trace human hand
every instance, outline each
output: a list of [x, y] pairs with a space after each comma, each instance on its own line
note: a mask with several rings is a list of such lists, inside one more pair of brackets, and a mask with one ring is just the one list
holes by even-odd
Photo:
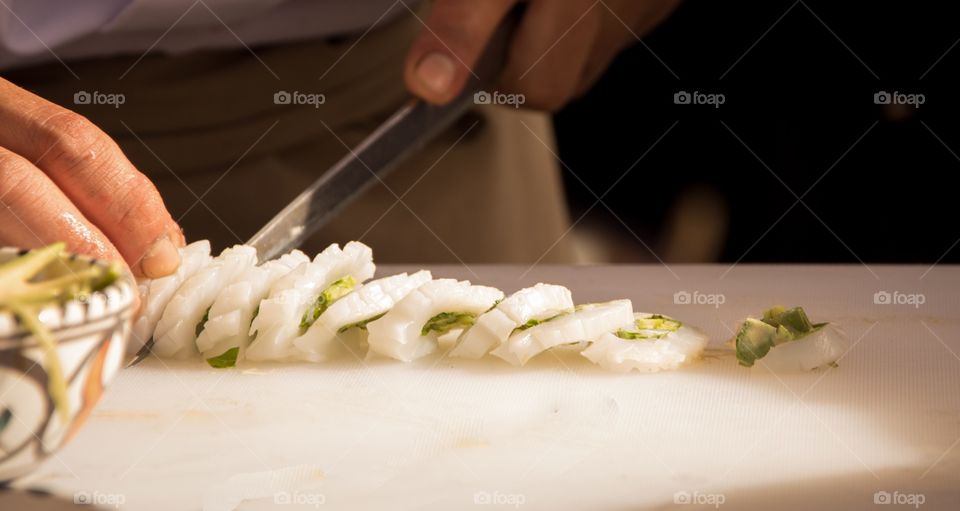
[[129, 162], [115, 142], [84, 117], [47, 101], [0, 78], [0, 244], [34, 248], [56, 241], [65, 241], [70, 251], [102, 259], [124, 261], [136, 276], [155, 278], [174, 272], [180, 263], [177, 247], [184, 245], [183, 233], [166, 209], [154, 185]]
[[[499, 92], [524, 94], [526, 107], [555, 111], [590, 88], [619, 52], [661, 21], [679, 4], [679, 0], [530, 0], [512, 41]], [[409, 51], [405, 66], [405, 82], [412, 93], [432, 103], [443, 104], [453, 99], [465, 85], [477, 60], [505, 14], [516, 4], [518, 0], [434, 0], [425, 28]]]

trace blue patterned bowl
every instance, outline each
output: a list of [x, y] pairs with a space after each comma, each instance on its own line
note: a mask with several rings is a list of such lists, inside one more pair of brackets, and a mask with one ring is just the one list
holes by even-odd
[[[122, 364], [133, 318], [134, 284], [127, 274], [113, 284], [80, 300], [74, 300], [59, 306], [48, 306], [40, 311], [39, 319], [56, 338], [58, 357], [67, 388], [67, 420], [63, 421], [48, 390], [48, 371], [46, 355], [39, 343], [10, 312], [0, 311], [0, 484], [28, 473], [71, 438], [90, 414], [105, 388]], [[20, 249], [0, 248], [0, 264], [25, 253]], [[104, 265], [104, 263], [81, 256], [71, 256], [71, 265]]]

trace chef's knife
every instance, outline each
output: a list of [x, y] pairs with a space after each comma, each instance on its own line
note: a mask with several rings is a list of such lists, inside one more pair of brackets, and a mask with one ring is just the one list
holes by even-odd
[[[259, 261], [267, 261], [298, 246], [370, 186], [382, 180], [406, 158], [424, 146], [466, 112], [475, 102], [475, 94], [495, 86], [505, 65], [509, 40], [522, 15], [523, 7], [522, 2], [506, 16], [474, 68], [465, 89], [450, 103], [440, 106], [431, 105], [420, 100], [410, 100], [289, 204], [247, 242], [257, 249]], [[135, 365], [148, 356], [155, 341], [151, 338], [137, 353], [128, 366]]]
[[522, 7], [517, 7], [506, 16], [476, 65], [464, 90], [451, 102], [442, 106], [431, 105], [421, 100], [412, 99], [396, 112], [291, 202], [246, 243], [256, 248], [260, 261], [266, 261], [297, 247], [373, 184], [379, 183], [404, 160], [424, 146], [447, 128], [475, 104], [475, 94], [495, 86], [506, 61], [508, 42], [519, 19]]

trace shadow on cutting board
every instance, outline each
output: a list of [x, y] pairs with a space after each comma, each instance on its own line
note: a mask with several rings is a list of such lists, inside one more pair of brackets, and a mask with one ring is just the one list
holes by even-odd
[[4, 509], [19, 510], [23, 510], [27, 509], [35, 511], [55, 511], [85, 509], [94, 510], [99, 509], [91, 506], [80, 506], [69, 500], [49, 493], [43, 490], [23, 490], [0, 486], [0, 500], [2, 500]]

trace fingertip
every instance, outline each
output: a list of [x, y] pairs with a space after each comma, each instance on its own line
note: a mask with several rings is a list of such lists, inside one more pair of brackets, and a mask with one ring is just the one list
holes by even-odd
[[420, 84], [430, 92], [438, 96], [444, 96], [448, 94], [453, 84], [457, 71], [456, 66], [452, 58], [448, 55], [438, 51], [434, 51], [427, 54], [421, 58], [415, 69], [416, 76]]
[[180, 256], [177, 247], [172, 238], [176, 238], [176, 235], [164, 234], [147, 251], [137, 266], [139, 269], [139, 275], [148, 278], [160, 278], [171, 274], [175, 272], [179, 266], [180, 262]]
[[518, 0], [486, 0], [480, 3], [473, 0], [436, 0], [432, 4], [425, 28], [414, 41], [407, 55], [404, 74], [407, 87], [413, 94], [432, 104], [442, 105], [451, 102], [463, 90], [471, 76], [475, 74], [472, 68], [483, 53], [492, 35], [508, 10]]
[[430, 103], [442, 105], [452, 100], [463, 86], [462, 68], [450, 54], [441, 50], [429, 50], [413, 60], [406, 75], [407, 86], [411, 93]]

